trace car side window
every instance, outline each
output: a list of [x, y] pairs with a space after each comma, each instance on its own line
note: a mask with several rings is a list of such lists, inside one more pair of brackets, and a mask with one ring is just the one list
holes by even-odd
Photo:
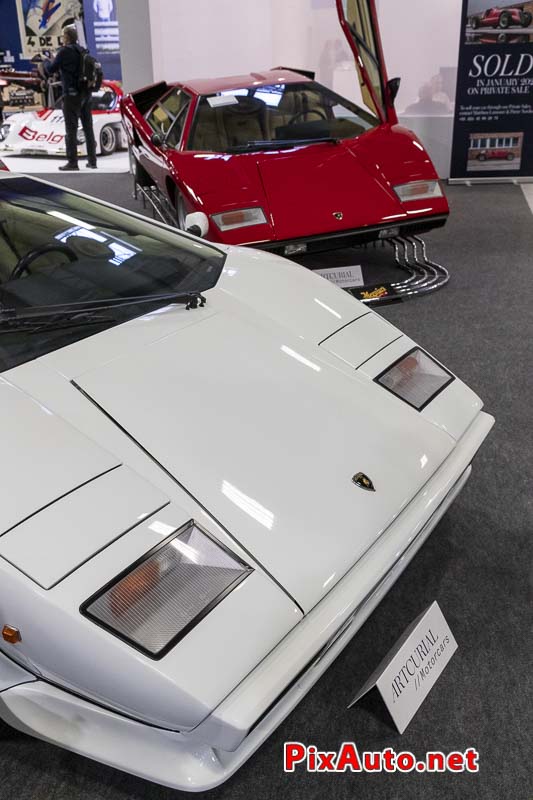
[[166, 142], [169, 146], [174, 147], [179, 143], [186, 114], [186, 110], [190, 102], [190, 96], [180, 89], [175, 89], [168, 95], [157, 103], [146, 116], [146, 120], [155, 132], [166, 138]]
[[178, 116], [186, 103], [190, 100], [187, 94], [181, 90], [175, 90], [164, 99], [161, 101], [161, 105], [174, 119]]
[[152, 129], [163, 136], [167, 134], [174, 120], [162, 106], [158, 103], [149, 113], [146, 119]]
[[166, 138], [166, 144], [170, 147], [176, 147], [180, 141], [187, 114], [187, 110], [191, 101], [187, 98], [186, 104], [182, 105], [178, 115], [174, 121], [170, 130]]
[[117, 98], [115, 92], [108, 87], [105, 87], [100, 90], [92, 94], [91, 101], [91, 111], [111, 111], [115, 107]]

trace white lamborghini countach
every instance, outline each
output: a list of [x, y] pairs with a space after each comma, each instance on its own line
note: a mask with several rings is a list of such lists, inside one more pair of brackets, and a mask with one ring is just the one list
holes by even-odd
[[494, 423], [475, 394], [437, 360], [370, 309], [320, 277], [280, 257], [260, 251], [212, 244], [43, 181], [6, 174], [0, 181], [0, 406], [3, 418], [0, 525], [0, 718], [15, 728], [146, 779], [183, 790], [202, 791], [222, 782], [241, 766], [309, 690], [364, 622], [432, 531], [469, 478], [472, 459]]

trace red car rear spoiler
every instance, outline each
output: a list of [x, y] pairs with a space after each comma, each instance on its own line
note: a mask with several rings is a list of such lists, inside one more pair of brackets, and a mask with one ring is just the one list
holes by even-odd
[[312, 80], [315, 80], [316, 75], [314, 71], [284, 66], [275, 66], [277, 67], [272, 67], [272, 71], [281, 70], [286, 70], [298, 73]]

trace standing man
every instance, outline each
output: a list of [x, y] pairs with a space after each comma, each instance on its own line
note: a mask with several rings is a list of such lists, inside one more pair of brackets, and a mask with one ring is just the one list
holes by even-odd
[[67, 163], [59, 167], [60, 171], [78, 171], [77, 138], [78, 124], [80, 119], [85, 136], [88, 157], [87, 166], [94, 169], [97, 167], [96, 158], [96, 146], [93, 128], [91, 108], [91, 92], [87, 89], [80, 89], [81, 56], [84, 51], [78, 44], [78, 34], [75, 26], [68, 26], [63, 29], [63, 45], [58, 51], [54, 61], [45, 63], [44, 68], [47, 76], [58, 72], [61, 78], [63, 95], [63, 110], [66, 134], [66, 143]]

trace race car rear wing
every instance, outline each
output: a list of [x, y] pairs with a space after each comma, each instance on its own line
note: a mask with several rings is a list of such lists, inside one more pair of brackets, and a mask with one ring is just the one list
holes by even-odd
[[0, 71], [0, 80], [6, 83], [34, 89], [38, 90], [43, 80], [37, 71], [18, 71], [6, 69]]

